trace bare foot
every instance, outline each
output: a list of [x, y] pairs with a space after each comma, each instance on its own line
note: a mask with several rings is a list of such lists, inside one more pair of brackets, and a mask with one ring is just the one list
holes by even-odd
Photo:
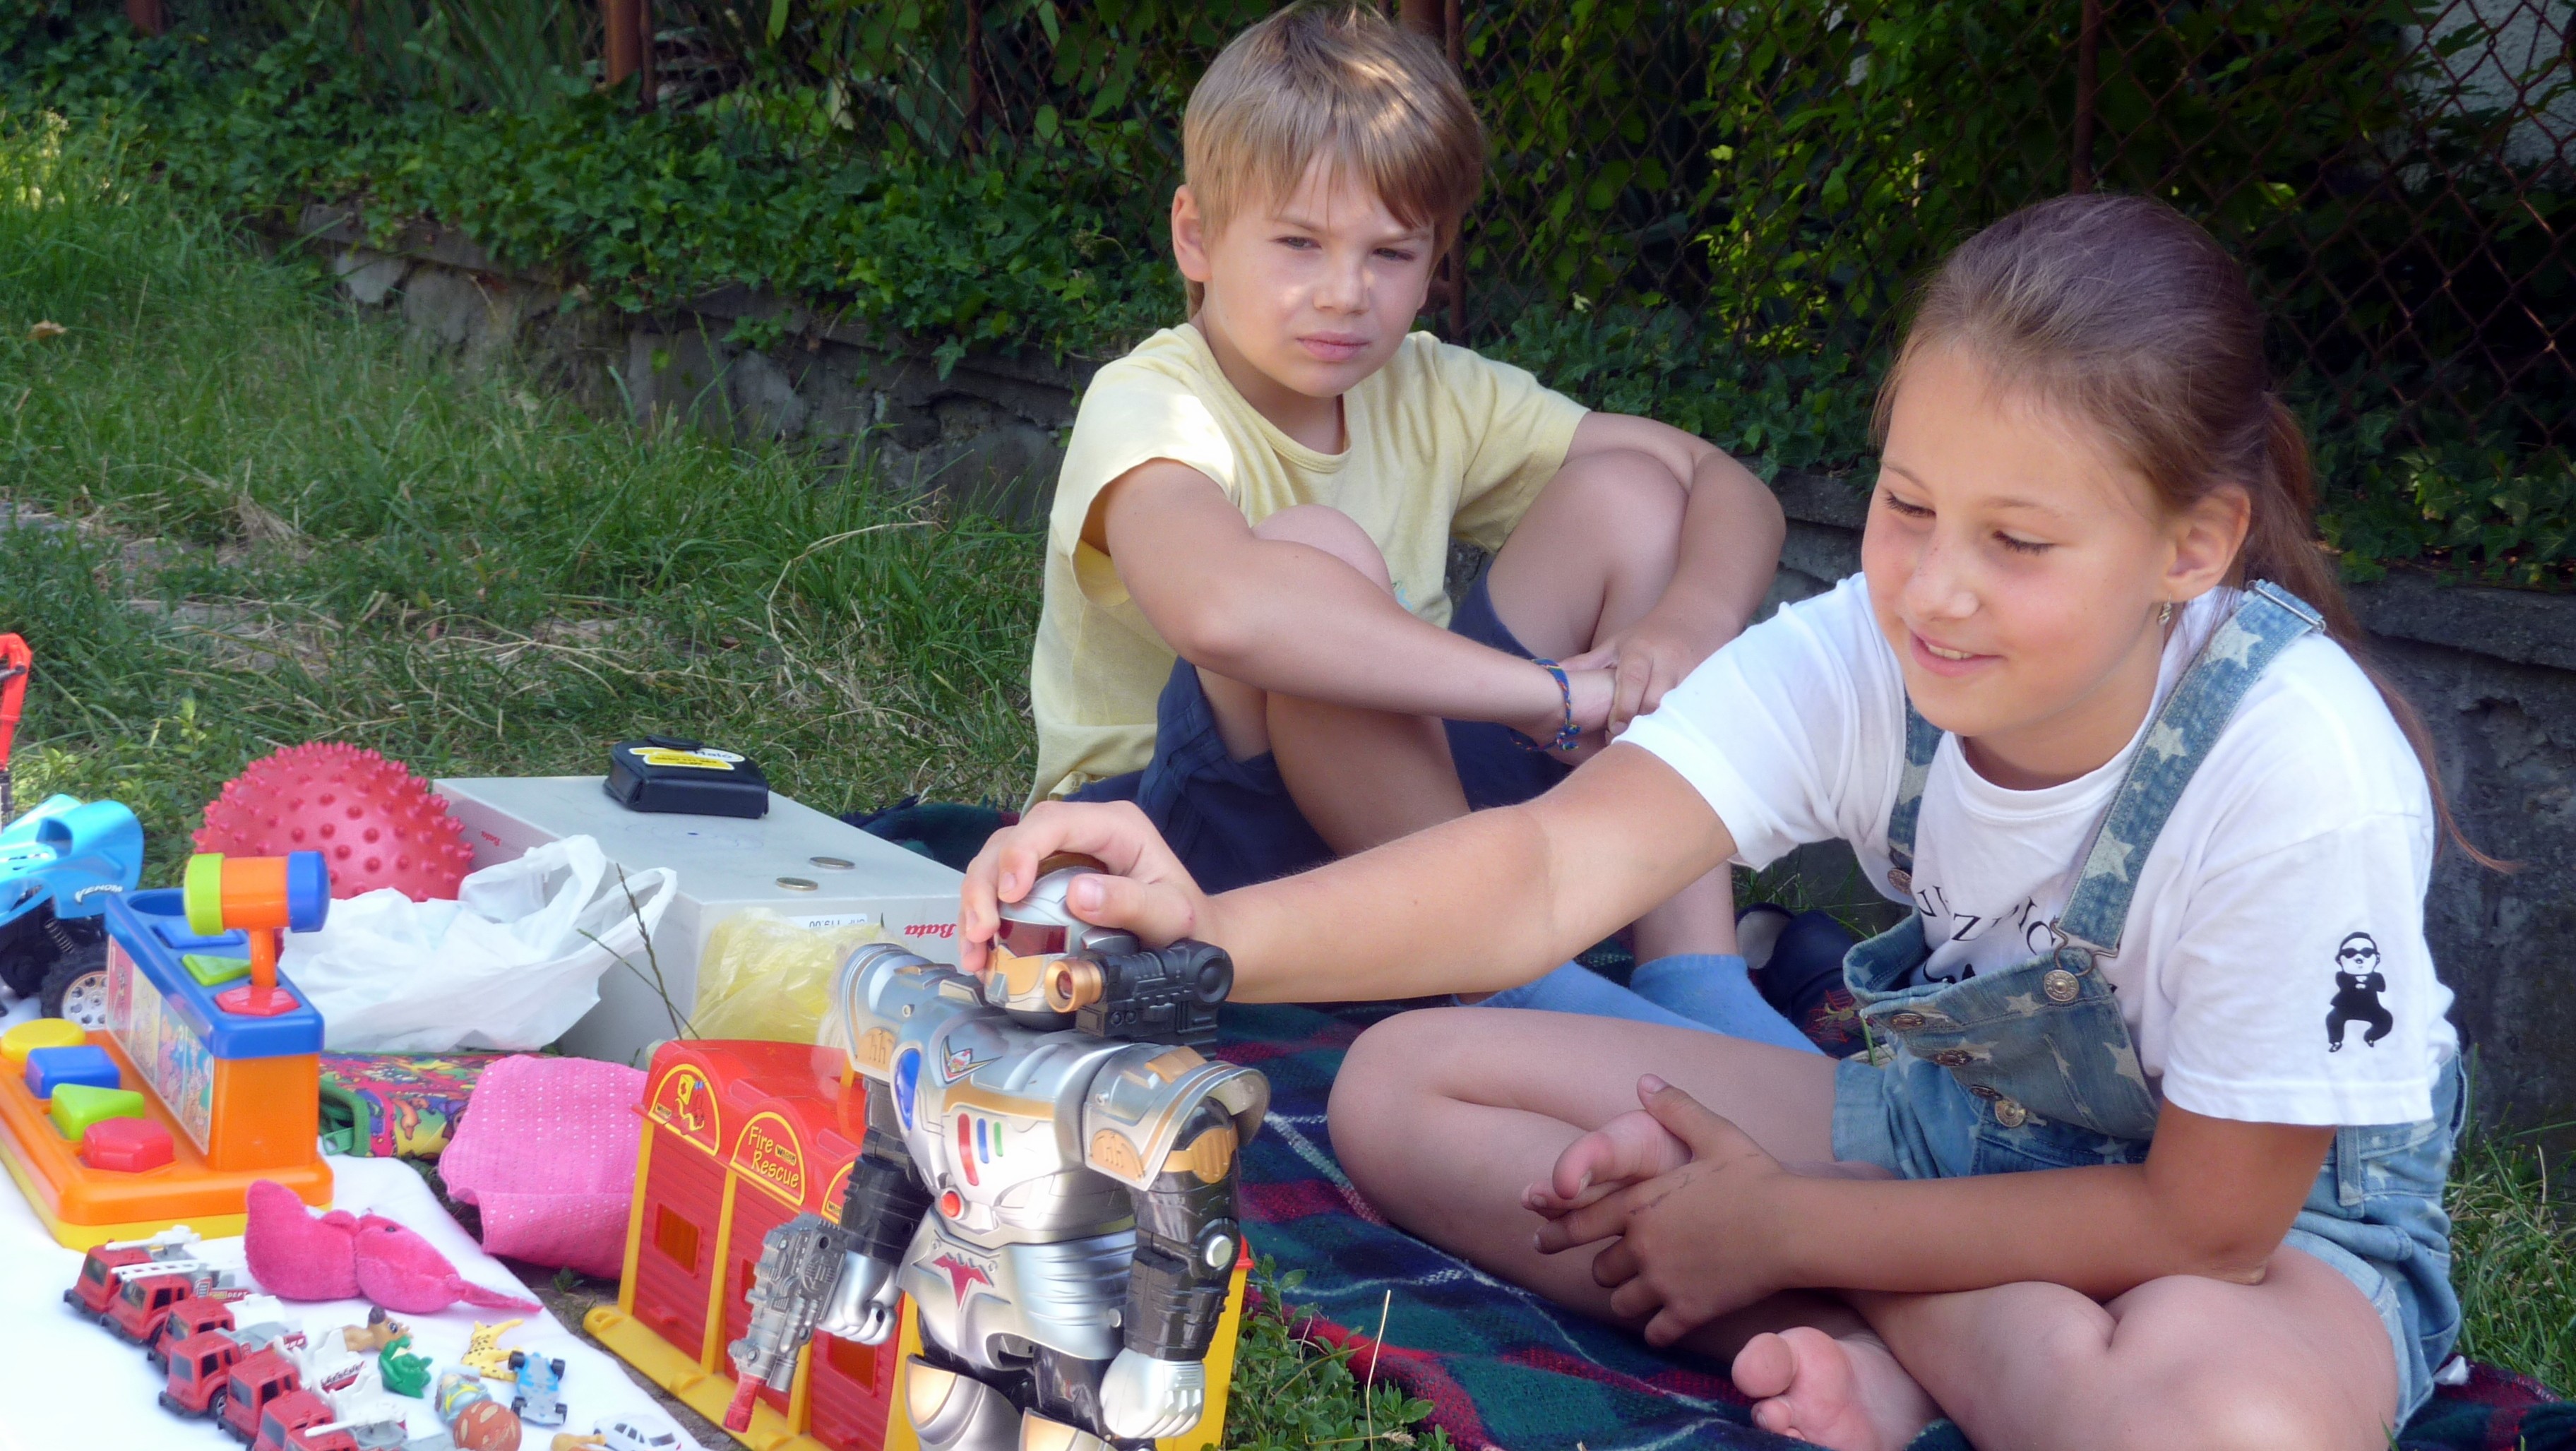
[[1688, 1146], [1641, 1109], [1623, 1114], [1573, 1142], [1559, 1155], [1548, 1182], [1532, 1185], [1524, 1194], [1525, 1207], [1553, 1217], [1593, 1202], [1620, 1187], [1677, 1169], [1690, 1160]]
[[1733, 1377], [1739, 1390], [1754, 1399], [1753, 1420], [1763, 1429], [1841, 1451], [1899, 1451], [1940, 1411], [1877, 1336], [1860, 1331], [1838, 1338], [1811, 1327], [1795, 1327], [1779, 1333], [1758, 1335], [1746, 1343], [1733, 1362]]

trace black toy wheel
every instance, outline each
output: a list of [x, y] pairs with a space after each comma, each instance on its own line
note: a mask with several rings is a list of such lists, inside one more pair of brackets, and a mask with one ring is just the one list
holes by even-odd
[[94, 948], [103, 953], [106, 936], [103, 920], [64, 921], [56, 918], [47, 904], [0, 927], [0, 983], [19, 998], [40, 998], [49, 974], [62, 962]]
[[225, 1420], [224, 1414], [228, 1400], [228, 1391], [220, 1387], [209, 1393], [205, 1414], [230, 1434], [229, 1424]]
[[525, 1352], [513, 1349], [509, 1354], [507, 1363], [510, 1370], [515, 1373], [522, 1368], [525, 1362]]
[[89, 1031], [104, 1030], [108, 1024], [108, 980], [106, 944], [101, 939], [56, 962], [46, 973], [41, 989], [40, 1010], [44, 1015], [66, 1019]]
[[524, 1396], [514, 1396], [511, 1403], [511, 1409], [514, 1415], [524, 1418], [526, 1410], [526, 1400]]

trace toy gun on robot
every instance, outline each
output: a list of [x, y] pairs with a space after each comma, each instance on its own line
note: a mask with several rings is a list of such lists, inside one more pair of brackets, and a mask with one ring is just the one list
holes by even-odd
[[816, 1215], [804, 1214], [771, 1231], [764, 1239], [748, 1300], [751, 1312], [745, 1335], [728, 1346], [738, 1379], [736, 1393], [722, 1421], [728, 1431], [749, 1429], [756, 1395], [765, 1385], [783, 1388], [791, 1384], [797, 1359], [838, 1287], [850, 1250], [858, 1245], [858, 1236]]
[[1232, 990], [1232, 961], [1221, 948], [1187, 939], [1162, 949], [1061, 957], [1048, 965], [1042, 981], [1046, 1004], [1053, 1012], [1074, 1014], [1079, 1030], [1102, 1038], [1201, 1047], [1215, 1040], [1218, 1010]]

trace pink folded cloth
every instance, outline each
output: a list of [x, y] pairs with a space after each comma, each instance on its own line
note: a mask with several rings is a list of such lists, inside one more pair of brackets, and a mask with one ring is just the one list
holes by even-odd
[[624, 1065], [577, 1058], [520, 1055], [502, 1059], [485, 1069], [438, 1164], [441, 1177], [455, 1200], [479, 1207], [484, 1248], [488, 1253], [613, 1278], [620, 1274], [638, 1153], [639, 1121], [633, 1111], [644, 1090], [646, 1074]]

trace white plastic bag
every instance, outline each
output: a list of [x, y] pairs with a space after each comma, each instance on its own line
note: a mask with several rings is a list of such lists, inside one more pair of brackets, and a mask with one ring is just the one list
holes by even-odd
[[390, 887], [334, 902], [321, 932], [287, 934], [280, 967], [324, 1017], [326, 1047], [340, 1051], [445, 1052], [459, 1047], [531, 1051], [555, 1041], [598, 1001], [597, 980], [623, 960], [646, 971], [645, 941], [671, 903], [677, 875], [666, 867], [620, 876], [591, 837], [574, 835], [464, 877], [458, 900], [414, 902]]

